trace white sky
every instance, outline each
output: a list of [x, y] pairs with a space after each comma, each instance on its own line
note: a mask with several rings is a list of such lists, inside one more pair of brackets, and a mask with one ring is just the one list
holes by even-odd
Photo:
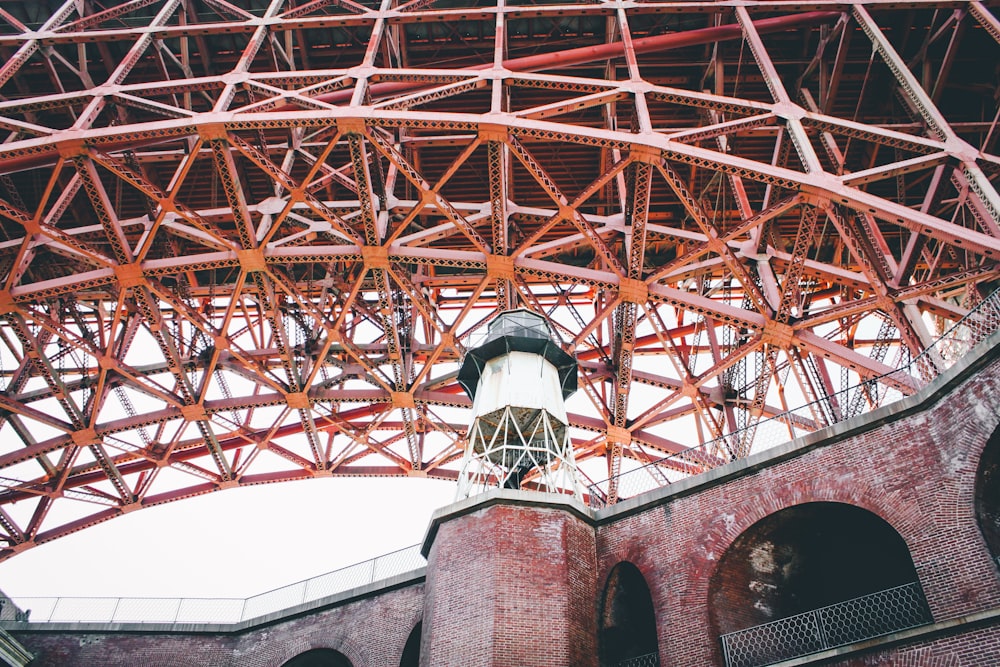
[[395, 478], [324, 478], [227, 490], [138, 511], [42, 545], [0, 563], [0, 589], [12, 597], [85, 596], [118, 597], [249, 597], [422, 541], [432, 511], [454, 501], [455, 484], [431, 479]]

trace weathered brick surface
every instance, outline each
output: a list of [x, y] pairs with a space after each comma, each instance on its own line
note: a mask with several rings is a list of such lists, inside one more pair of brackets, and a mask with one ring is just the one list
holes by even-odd
[[553, 667], [596, 666], [596, 595], [593, 529], [586, 522], [561, 509], [496, 504], [469, 515], [454, 517], [440, 525], [429, 554], [425, 619], [425, 644], [422, 648], [422, 664], [431, 667], [487, 665], [513, 667], [528, 665]]
[[174, 635], [132, 635], [96, 633], [33, 633], [14, 633], [18, 640], [36, 657], [30, 664], [34, 667], [92, 666], [105, 665], [112, 667], [159, 667], [163, 665], [176, 665], [180, 667], [194, 667], [198, 665], [229, 666], [234, 664], [235, 640], [231, 637], [212, 635], [196, 636]]
[[[598, 599], [613, 566], [625, 560], [635, 565], [647, 582], [653, 602], [662, 664], [689, 667], [721, 664], [718, 636], [710, 611], [713, 575], [733, 542], [758, 521], [785, 508], [809, 502], [848, 503], [867, 510], [888, 523], [904, 539], [936, 622], [1000, 608], [1000, 577], [977, 521], [975, 506], [976, 475], [983, 449], [1000, 424], [1000, 361], [964, 380], [930, 407], [774, 463], [664, 498], [630, 514], [620, 513], [596, 524], [560, 508], [493, 504], [442, 522], [430, 549], [427, 582], [236, 635], [112, 634], [13, 632], [38, 657], [35, 666], [277, 665], [310, 648], [329, 647], [343, 652], [356, 667], [398, 665], [407, 636], [422, 617], [421, 664], [425, 666], [595, 666]], [[989, 624], [845, 658], [837, 665], [960, 666], [1000, 665], [1000, 625]], [[746, 579], [718, 577], [715, 586], [733, 586], [725, 598], [739, 600]]]

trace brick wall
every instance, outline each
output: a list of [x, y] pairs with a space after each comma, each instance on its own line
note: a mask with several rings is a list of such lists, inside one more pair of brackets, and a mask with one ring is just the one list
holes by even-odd
[[497, 666], [596, 667], [596, 601], [594, 531], [587, 521], [560, 509], [499, 503], [467, 515], [452, 517], [440, 524], [429, 554], [425, 609], [425, 643], [422, 648], [422, 664], [428, 666]]

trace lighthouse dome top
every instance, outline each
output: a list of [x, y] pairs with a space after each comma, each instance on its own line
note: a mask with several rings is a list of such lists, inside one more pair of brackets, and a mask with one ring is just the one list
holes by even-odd
[[486, 363], [493, 359], [514, 351], [533, 353], [542, 357], [556, 368], [563, 398], [570, 396], [577, 390], [577, 361], [559, 346], [549, 324], [543, 316], [523, 308], [502, 312], [489, 323], [487, 336], [483, 342], [467, 351], [458, 375], [458, 382], [471, 398], [475, 399], [479, 381]]
[[488, 324], [488, 334], [484, 342], [486, 344], [504, 336], [513, 336], [551, 340], [554, 336], [545, 318], [540, 315], [523, 308], [503, 312]]

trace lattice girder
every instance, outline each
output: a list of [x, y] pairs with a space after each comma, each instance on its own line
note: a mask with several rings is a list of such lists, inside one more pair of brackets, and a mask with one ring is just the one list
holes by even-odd
[[[812, 417], [786, 418], [790, 437], [880, 402], [877, 390], [856, 390], [845, 404], [832, 394], [903, 365], [996, 286], [1000, 245], [995, 78], [975, 63], [1000, 60], [1000, 22], [983, 3], [917, 1], [901, 9], [880, 4], [691, 2], [573, 4], [255, 0], [240, 8], [211, 0], [140, 0], [83, 14], [89, 3], [12, 1], [0, 13], [0, 344], [0, 558], [138, 508], [241, 485], [336, 475], [415, 475], [456, 480], [468, 435], [469, 403], [454, 380], [459, 363], [496, 310], [525, 307], [544, 314], [580, 367], [580, 392], [569, 401], [569, 437], [581, 475], [592, 480], [709, 441], [720, 443], [674, 459], [657, 474], [691, 474], [757, 450], [753, 425], [798, 401], [816, 401]], [[893, 376], [886, 385], [912, 394], [944, 361], [929, 358], [924, 377]]]

